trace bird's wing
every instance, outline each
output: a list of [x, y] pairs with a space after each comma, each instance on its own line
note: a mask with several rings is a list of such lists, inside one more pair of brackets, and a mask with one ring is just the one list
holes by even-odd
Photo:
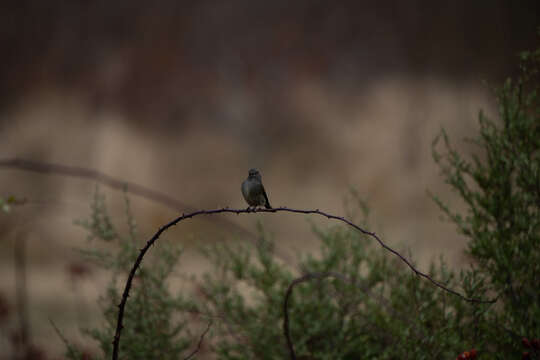
[[247, 181], [248, 180], [244, 180], [241, 185], [241, 191], [243, 196], [246, 201], [248, 200], [249, 195], [247, 187], [248, 186]]
[[268, 197], [264, 188], [264, 185], [263, 187], [261, 183], [262, 191], [263, 195], [265, 199], [265, 207], [271, 209], [271, 206], [269, 202]]

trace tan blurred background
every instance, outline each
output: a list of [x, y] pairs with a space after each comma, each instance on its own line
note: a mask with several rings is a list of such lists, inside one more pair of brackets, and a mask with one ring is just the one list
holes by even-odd
[[[343, 201], [352, 186], [372, 209], [371, 228], [399, 250], [409, 248], [423, 269], [440, 253], [456, 268], [469, 262], [463, 255], [465, 240], [456, 234], [452, 225], [439, 220], [441, 213], [425, 193], [428, 189], [459, 208], [459, 199], [445, 186], [431, 157], [431, 142], [443, 126], [463, 151], [474, 151], [460, 141], [477, 130], [477, 113], [481, 109], [496, 117], [496, 106], [490, 88], [516, 72], [518, 52], [535, 46], [540, 7], [536, 1], [341, 1], [126, 1], [4, 1], [0, 6], [2, 65], [0, 69], [0, 159], [19, 158], [88, 168], [168, 194], [190, 208], [245, 207], [239, 188], [250, 167], [260, 168], [272, 205], [308, 209], [317, 208], [343, 216]], [[32, 340], [51, 358], [59, 357], [64, 347], [47, 320], [52, 318], [72, 341], [91, 349], [77, 329], [100, 322], [95, 301], [108, 277], [92, 267], [90, 277], [72, 282], [69, 269], [79, 260], [72, 248], [88, 246], [85, 233], [72, 222], [87, 216], [96, 181], [0, 167], [0, 196], [14, 195], [29, 200], [8, 215], [0, 214], [0, 297], [7, 305], [9, 322], [0, 325], [0, 349], [9, 349], [8, 338], [16, 325], [15, 304], [14, 244], [24, 238], [27, 244], [29, 307]], [[280, 213], [222, 217], [221, 223], [202, 217], [171, 230], [163, 241], [182, 243], [187, 249], [178, 273], [197, 273], [207, 268], [196, 250], [198, 244], [249, 238], [239, 227], [253, 233], [259, 218], [278, 243], [278, 252], [293, 262], [297, 253], [316, 250], [317, 243], [304, 216]], [[148, 238], [158, 227], [178, 215], [178, 211], [139, 196], [131, 198], [142, 238]], [[122, 193], [102, 186], [119, 224], [123, 226]]]

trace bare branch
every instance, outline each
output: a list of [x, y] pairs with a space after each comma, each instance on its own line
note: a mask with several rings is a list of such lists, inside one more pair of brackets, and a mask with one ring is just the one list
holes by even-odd
[[15, 266], [14, 264], [17, 309], [20, 327], [19, 331], [20, 341], [16, 343], [20, 354], [27, 354], [31, 344], [31, 337], [28, 310], [28, 300], [27, 271], [27, 238], [18, 234], [15, 239], [14, 250], [14, 254]]
[[415, 274], [428, 280], [436, 286], [469, 302], [482, 303], [494, 303], [498, 299], [485, 300], [467, 297], [454, 290], [450, 289], [414, 267], [408, 260], [396, 251], [389, 247], [374, 233], [363, 229], [357, 225], [344, 218], [333, 215], [323, 212], [318, 209], [314, 210], [309, 210], [293, 209], [285, 207], [269, 209], [260, 208], [254, 209], [234, 209], [226, 208], [207, 210], [200, 210], [187, 214], [183, 214], [160, 228], [158, 230], [140, 251], [138, 256], [128, 276], [120, 303], [116, 330], [113, 342], [113, 352], [112, 359], [117, 360], [118, 356], [119, 344], [121, 332], [123, 328], [123, 317], [127, 300], [133, 279], [146, 253], [164, 231], [184, 220], [192, 218], [199, 215], [213, 215], [223, 213], [231, 213], [235, 214], [254, 213], [261, 212], [265, 213], [288, 212], [306, 214], [315, 214], [343, 222], [364, 234], [373, 238], [385, 249], [398, 257], [409, 266], [409, 267]]
[[206, 329], [201, 335], [196, 349], [185, 358], [184, 360], [189, 360], [199, 352], [202, 345], [202, 343], [206, 334], [207, 334], [211, 327], [212, 326], [212, 322], [210, 321], [208, 324]]
[[[118, 179], [97, 170], [75, 166], [70, 166], [59, 164], [16, 158], [9, 158], [7, 159], [0, 159], [0, 168], [11, 168], [47, 174], [56, 174], [79, 178], [89, 179], [100, 183], [117, 190], [125, 190], [130, 193], [162, 204], [176, 211], [185, 211], [192, 212], [197, 209], [176, 199], [168, 195], [138, 184]], [[254, 234], [234, 222], [223, 219], [218, 219], [224, 224], [246, 235], [254, 238]]]
[[286, 339], [291, 359], [296, 360], [296, 355], [294, 350], [294, 346], [290, 335], [289, 324], [288, 305], [291, 294], [292, 296], [292, 291], [295, 286], [303, 282], [309, 281], [315, 279], [322, 279], [328, 277], [333, 277], [338, 278], [342, 280], [347, 280], [346, 277], [341, 274], [333, 272], [325, 272], [321, 273], [316, 272], [312, 273], [308, 273], [300, 277], [293, 280], [289, 285], [286, 291], [283, 304], [283, 312], [284, 316], [283, 329], [284, 335]]

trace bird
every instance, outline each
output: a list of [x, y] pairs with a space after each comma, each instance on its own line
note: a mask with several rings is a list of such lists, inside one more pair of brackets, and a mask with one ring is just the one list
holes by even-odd
[[257, 206], [263, 206], [268, 209], [272, 209], [267, 196], [266, 192], [262, 183], [262, 178], [260, 172], [256, 169], [250, 169], [248, 173], [247, 179], [242, 182], [241, 189], [243, 196], [245, 200], [248, 204], [248, 210], [252, 209], [252, 206], [254, 210]]

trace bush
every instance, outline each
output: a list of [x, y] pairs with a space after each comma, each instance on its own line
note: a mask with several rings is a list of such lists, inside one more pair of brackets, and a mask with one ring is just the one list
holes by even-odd
[[436, 141], [442, 139], [446, 151], [442, 155], [435, 151], [434, 158], [440, 164], [446, 181], [466, 203], [467, 209], [464, 215], [453, 211], [438, 198], [434, 197], [441, 208], [456, 225], [460, 233], [468, 237], [468, 252], [476, 262], [476, 269], [499, 297], [500, 311], [491, 312], [492, 331], [497, 335], [493, 345], [497, 353], [507, 354], [520, 349], [520, 338], [538, 337], [540, 333], [540, 295], [538, 278], [540, 274], [540, 125], [538, 93], [538, 66], [540, 59], [540, 51], [522, 53], [521, 75], [517, 81], [507, 80], [502, 88], [497, 90], [500, 122], [489, 120], [482, 112], [479, 116], [480, 136], [470, 141], [484, 151], [480, 156], [472, 156], [472, 160], [466, 160], [451, 146], [444, 130]]
[[[465, 214], [453, 211], [437, 196], [432, 197], [468, 240], [468, 252], [473, 260], [471, 268], [458, 273], [447, 268], [442, 259], [432, 264], [428, 275], [471, 298], [498, 298], [497, 304], [467, 302], [422, 280], [395, 258], [353, 229], [336, 226], [312, 229], [321, 241], [321, 256], [304, 255], [298, 262], [297, 271], [274, 256], [274, 243], [259, 224], [257, 246], [220, 244], [202, 250], [213, 266], [213, 271], [201, 278], [191, 301], [169, 294], [166, 282], [180, 253], [160, 243], [155, 250], [160, 253], [152, 261], [145, 259], [127, 305], [120, 357], [128, 359], [179, 359], [196, 340], [182, 314], [194, 310], [216, 320], [211, 336], [212, 353], [217, 359], [282, 359], [290, 357], [283, 331], [284, 297], [293, 280], [302, 274], [320, 274], [307, 281], [296, 285], [288, 304], [290, 334], [298, 359], [449, 359], [461, 354], [462, 358], [474, 358], [476, 351], [463, 352], [475, 348], [481, 359], [506, 359], [520, 353], [523, 345], [528, 343], [529, 358], [540, 357], [528, 339], [540, 338], [540, 292], [537, 287], [540, 274], [540, 126], [538, 102], [538, 65], [540, 51], [522, 54], [522, 73], [517, 81], [508, 80], [497, 93], [501, 120], [496, 122], [479, 113], [480, 134], [470, 141], [479, 146], [481, 154], [465, 158], [453, 148], [444, 129], [434, 142], [433, 153], [448, 184], [457, 191], [468, 207]], [[105, 357], [110, 356], [119, 300], [118, 283], [129, 270], [138, 252], [135, 228], [127, 205], [129, 236], [122, 237], [109, 220], [102, 197], [97, 192], [91, 218], [80, 223], [89, 231], [90, 237], [119, 243], [119, 250], [113, 253], [91, 251], [85, 253], [112, 271], [113, 279], [103, 299], [105, 323], [102, 328], [86, 331], [89, 336], [98, 341]], [[360, 223], [367, 224], [367, 208], [359, 201], [358, 208], [364, 210]], [[70, 345], [68, 353], [70, 358], [81, 358]], [[444, 152], [438, 152], [442, 141]]]
[[[479, 113], [480, 135], [472, 141], [485, 153], [467, 160], [454, 149], [444, 130], [434, 143], [434, 156], [448, 184], [458, 192], [468, 207], [465, 215], [453, 211], [438, 198], [434, 199], [465, 236], [469, 237], [468, 252], [474, 261], [471, 268], [458, 274], [447, 269], [442, 260], [431, 267], [430, 275], [439, 279], [451, 288], [461, 288], [467, 297], [488, 299], [497, 295], [497, 305], [470, 303], [441, 291], [425, 281], [421, 281], [400, 263], [383, 251], [367, 245], [367, 239], [357, 232], [337, 227], [326, 230], [314, 229], [322, 243], [322, 258], [309, 257], [299, 262], [302, 272], [338, 272], [343, 278], [310, 281], [299, 286], [290, 305], [291, 335], [298, 355], [305, 358], [320, 359], [421, 359], [450, 358], [468, 349], [479, 348], [482, 358], [505, 359], [522, 351], [522, 338], [537, 338], [540, 333], [540, 293], [537, 280], [540, 274], [540, 160], [540, 127], [537, 92], [539, 51], [522, 54], [522, 75], [517, 81], [508, 80], [497, 92], [501, 121], [497, 123]], [[261, 240], [253, 260], [245, 247], [218, 246], [206, 252], [218, 271], [206, 276], [200, 287], [206, 299], [202, 311], [227, 319], [214, 335], [215, 351], [219, 359], [281, 359], [289, 356], [281, 328], [283, 317], [282, 304], [284, 294], [294, 275], [272, 256], [273, 243], [261, 232]], [[441, 138], [445, 149], [443, 155], [436, 150]], [[527, 356], [539, 356], [535, 350]]]
[[[428, 282], [420, 280], [396, 258], [389, 257], [387, 251], [369, 246], [370, 240], [356, 231], [336, 226], [326, 230], [314, 229], [322, 244], [320, 259], [308, 255], [298, 263], [302, 273], [323, 273], [332, 272], [340, 274], [337, 278], [317, 279], [297, 286], [289, 306], [291, 333], [297, 355], [307, 359], [400, 359], [404, 358], [423, 359], [446, 358], [453, 356], [482, 339], [476, 323], [483, 318], [487, 305], [472, 305], [442, 291]], [[214, 348], [219, 359], [283, 359], [289, 356], [282, 330], [284, 293], [294, 277], [292, 273], [276, 260], [272, 253], [273, 242], [261, 232], [253, 260], [246, 246], [231, 248], [226, 245], [216, 246], [206, 252], [216, 271], [206, 276], [200, 285], [206, 301], [201, 302], [201, 311], [227, 320], [215, 329]], [[431, 268], [429, 275], [440, 278], [447, 286], [454, 287], [463, 281], [467, 296], [476, 296], [485, 290], [474, 274], [463, 275], [457, 279], [442, 263]]]
[[[168, 280], [181, 254], [180, 250], [163, 242], [155, 250], [155, 257], [146, 259], [145, 265], [138, 270], [130, 295], [130, 300], [124, 315], [125, 328], [120, 346], [120, 359], [180, 359], [196, 341], [186, 326], [185, 309], [189, 307], [189, 302], [181, 295], [172, 295], [168, 288]], [[127, 196], [125, 203], [127, 234], [122, 236], [108, 214], [104, 196], [97, 187], [91, 206], [91, 214], [89, 218], [75, 222], [87, 230], [89, 241], [111, 242], [115, 250], [111, 250], [111, 246], [95, 246], [102, 249], [80, 250], [83, 257], [106, 269], [111, 270], [111, 280], [104, 295], [100, 299], [100, 304], [103, 310], [104, 323], [100, 328], [82, 330], [88, 337], [98, 342], [104, 359], [109, 359], [112, 354], [112, 341], [115, 331], [121, 294], [126, 275], [132, 267], [142, 244], [137, 235], [136, 225], [130, 210], [130, 205]], [[88, 359], [88, 354], [65, 341], [67, 348], [66, 356], [71, 359]]]

